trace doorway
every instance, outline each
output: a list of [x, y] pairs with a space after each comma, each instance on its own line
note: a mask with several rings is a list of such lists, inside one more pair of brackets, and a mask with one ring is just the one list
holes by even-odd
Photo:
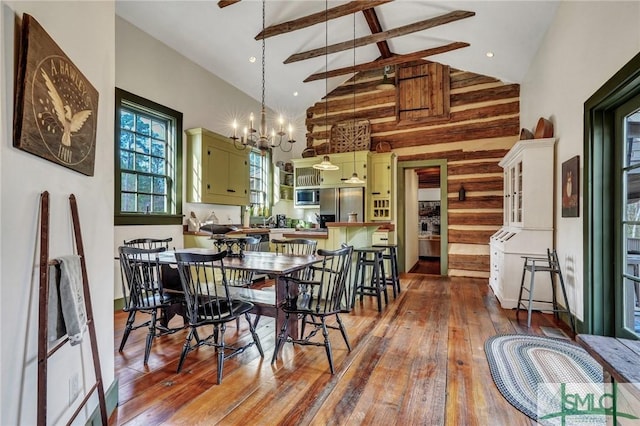
[[[447, 163], [445, 159], [437, 160], [398, 161], [398, 227], [399, 263], [402, 271], [443, 275], [447, 275], [448, 263], [447, 246]], [[425, 199], [420, 203], [420, 188]], [[420, 178], [423, 182], [421, 189]], [[423, 250], [421, 254], [421, 242]]]
[[[417, 201], [418, 215], [417, 219], [418, 257], [417, 263], [411, 268], [409, 272], [440, 275], [440, 232], [441, 202], [440, 179], [440, 167], [436, 166], [413, 169], [418, 181]], [[411, 229], [407, 226], [407, 231], [411, 236]]]

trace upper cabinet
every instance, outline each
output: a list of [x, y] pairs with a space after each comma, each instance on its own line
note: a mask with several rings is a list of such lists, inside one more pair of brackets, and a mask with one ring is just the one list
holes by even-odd
[[534, 229], [553, 229], [554, 150], [555, 138], [537, 139], [522, 140], [516, 143], [499, 164], [504, 170], [504, 226]]
[[390, 221], [394, 219], [394, 203], [395, 179], [397, 168], [397, 154], [390, 152], [385, 153], [369, 153], [369, 176], [367, 188], [367, 193], [368, 215], [370, 221]]
[[249, 154], [247, 150], [240, 151], [234, 148], [232, 141], [228, 138], [202, 128], [186, 129], [187, 139], [187, 202], [247, 206], [249, 202]]

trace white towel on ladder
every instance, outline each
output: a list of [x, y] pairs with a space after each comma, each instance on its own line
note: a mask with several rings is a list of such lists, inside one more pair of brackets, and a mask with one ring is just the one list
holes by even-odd
[[60, 272], [59, 291], [61, 308], [66, 328], [72, 346], [80, 343], [87, 326], [87, 316], [84, 298], [81, 262], [79, 255], [68, 255], [55, 259], [59, 262]]

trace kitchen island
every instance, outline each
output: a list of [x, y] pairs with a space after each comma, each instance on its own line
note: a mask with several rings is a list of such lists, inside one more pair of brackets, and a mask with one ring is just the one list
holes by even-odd
[[334, 250], [339, 248], [343, 242], [356, 248], [371, 245], [374, 232], [380, 229], [388, 229], [393, 230], [394, 226], [391, 222], [328, 222], [326, 232], [315, 230], [310, 230], [304, 229], [289, 233], [282, 234], [286, 238], [304, 238], [318, 240], [318, 248]]

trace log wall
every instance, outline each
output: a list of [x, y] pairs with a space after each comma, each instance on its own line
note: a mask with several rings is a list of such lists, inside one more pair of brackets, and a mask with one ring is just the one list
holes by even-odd
[[[319, 154], [328, 152], [328, 137], [331, 125], [341, 121], [354, 119], [368, 119], [371, 124], [371, 150], [380, 142], [388, 142], [397, 154], [399, 162], [432, 159], [446, 159], [448, 164], [448, 212], [448, 228], [440, 231], [448, 233], [449, 276], [489, 277], [489, 236], [502, 225], [503, 175], [498, 163], [518, 139], [520, 131], [519, 106], [519, 85], [505, 83], [493, 78], [450, 68], [450, 105], [449, 118], [443, 121], [424, 123], [398, 124], [396, 118], [396, 90], [379, 90], [375, 87], [382, 79], [382, 71], [363, 72], [336, 88], [324, 99], [307, 110], [307, 146], [315, 148]], [[466, 201], [458, 201], [458, 190], [463, 183], [466, 192]]]

